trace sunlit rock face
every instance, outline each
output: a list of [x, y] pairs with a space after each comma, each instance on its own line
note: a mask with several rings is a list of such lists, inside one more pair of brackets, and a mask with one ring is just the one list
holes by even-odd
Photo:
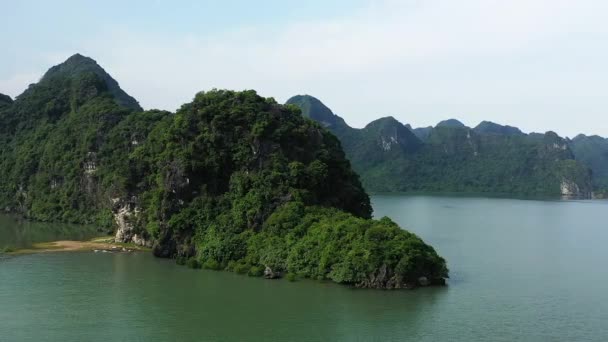
[[576, 198], [579, 199], [588, 199], [593, 197], [591, 190], [588, 185], [580, 185], [575, 182], [570, 180], [564, 179], [560, 185], [560, 189], [562, 197], [568, 199]]

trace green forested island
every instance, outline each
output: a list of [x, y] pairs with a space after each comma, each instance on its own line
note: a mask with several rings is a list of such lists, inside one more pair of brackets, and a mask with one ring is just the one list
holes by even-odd
[[448, 273], [445, 261], [418, 237], [400, 228], [388, 218], [372, 221], [370, 200], [344, 154], [339, 140], [325, 127], [303, 116], [297, 107], [280, 105], [273, 99], [260, 97], [253, 91], [213, 90], [196, 94], [192, 102], [185, 104], [175, 113], [156, 110], [145, 111], [94, 60], [77, 54], [47, 72], [43, 77], [15, 99], [0, 94], [0, 205], [6, 211], [19, 213], [33, 220], [94, 224], [116, 234], [116, 240], [150, 246], [156, 256], [171, 258], [195, 268], [223, 269], [271, 278], [283, 276], [321, 279], [368, 288], [406, 288], [432, 284], [443, 284]]
[[347, 157], [351, 162], [355, 171], [361, 175], [362, 182], [367, 191], [382, 192], [390, 191], [411, 192], [445, 192], [496, 193], [522, 195], [562, 196], [581, 198], [600, 197], [608, 188], [608, 140], [598, 137], [578, 136], [572, 140], [562, 138], [553, 132], [525, 134], [517, 128], [484, 121], [473, 129], [454, 119], [441, 122], [434, 127], [415, 128], [401, 123], [391, 116], [375, 120], [362, 129], [353, 128], [316, 98], [306, 95], [298, 95], [288, 100], [287, 104], [294, 105], [302, 110], [303, 114], [318, 122], [335, 134], [341, 141]]

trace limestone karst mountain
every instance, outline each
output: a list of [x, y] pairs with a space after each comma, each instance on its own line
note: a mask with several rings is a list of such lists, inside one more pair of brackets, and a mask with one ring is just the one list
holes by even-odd
[[316, 112], [314, 108], [323, 108], [322, 117], [331, 117], [333, 121], [341, 124], [327, 126], [341, 141], [346, 153], [354, 168], [361, 176], [363, 184], [368, 191], [461, 192], [486, 192], [525, 195], [561, 195], [589, 198], [593, 191], [591, 173], [586, 164], [576, 158], [568, 141], [551, 132], [543, 134], [525, 134], [517, 128], [484, 121], [474, 128], [469, 128], [456, 119], [443, 120], [434, 127], [416, 128], [401, 123], [393, 118], [383, 118], [374, 121], [362, 129], [351, 128], [317, 99], [311, 96], [298, 96], [288, 101], [302, 108], [304, 115], [316, 120], [322, 114]]
[[[263, 98], [254, 91], [213, 90], [196, 94], [192, 102], [185, 104], [175, 113], [156, 110], [144, 111], [93, 59], [75, 54], [63, 63], [50, 69], [38, 83], [32, 85], [13, 101], [4, 95], [0, 99], [0, 207], [34, 220], [93, 224], [100, 229], [114, 232], [116, 241], [137, 243], [151, 247], [155, 255], [197, 268], [222, 269], [272, 278], [288, 273], [299, 277], [330, 280], [339, 283], [371, 288], [400, 288], [444, 283], [448, 273], [445, 261], [417, 236], [402, 229], [389, 219], [371, 220], [370, 200], [345, 155], [337, 138], [325, 128], [340, 123], [330, 121], [320, 124], [304, 118], [296, 107], [278, 104], [271, 98]], [[388, 130], [386, 134], [402, 134]]]

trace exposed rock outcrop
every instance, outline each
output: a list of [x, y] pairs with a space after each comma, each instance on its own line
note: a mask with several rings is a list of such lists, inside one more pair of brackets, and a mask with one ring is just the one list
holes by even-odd
[[441, 286], [446, 285], [445, 278], [435, 279], [430, 279], [424, 276], [420, 277], [415, 280], [407, 280], [400, 276], [395, 274], [394, 270], [387, 267], [387, 265], [384, 265], [375, 272], [368, 275], [367, 279], [359, 283], [355, 284], [356, 287], [361, 288], [388, 289], [412, 289], [418, 287], [424, 287], [434, 285]]
[[560, 185], [560, 189], [562, 197], [569, 199], [573, 198], [582, 199], [588, 199], [592, 198], [592, 193], [586, 189], [582, 189], [580, 185], [575, 182], [567, 179], [563, 179]]
[[146, 234], [135, 227], [135, 222], [140, 211], [140, 210], [136, 203], [136, 198], [133, 198], [129, 201], [122, 201], [119, 199], [113, 199], [112, 201], [115, 206], [113, 213], [115, 222], [117, 226], [117, 229], [115, 237], [115, 242], [132, 243], [141, 246], [152, 247], [152, 243], [151, 239], [147, 238]]
[[282, 273], [277, 271], [273, 271], [269, 266], [266, 266], [264, 272], [264, 277], [267, 279], [276, 279], [281, 278], [282, 274]]

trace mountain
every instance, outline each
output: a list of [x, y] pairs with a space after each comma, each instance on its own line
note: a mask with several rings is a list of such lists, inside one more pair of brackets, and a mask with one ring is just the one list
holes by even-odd
[[302, 115], [320, 123], [325, 127], [337, 131], [348, 127], [345, 122], [341, 117], [336, 115], [318, 99], [308, 95], [298, 95], [289, 99], [286, 103], [288, 105], [294, 105], [302, 110]]
[[569, 144], [577, 160], [591, 169], [593, 173], [594, 188], [599, 192], [606, 194], [608, 194], [608, 139], [597, 136], [587, 136], [582, 134], [575, 137]]
[[406, 127], [423, 142], [427, 140], [429, 136], [433, 129], [433, 127], [431, 126], [426, 127], [412, 128], [411, 125], [407, 124]]
[[488, 121], [482, 121], [479, 125], [474, 128], [475, 132], [482, 134], [487, 134], [510, 135], [523, 135], [523, 132], [518, 128], [506, 125], [506, 126], [501, 125]]
[[[386, 117], [375, 120], [362, 129], [353, 128], [347, 125], [343, 119], [336, 115], [318, 99], [308, 95], [298, 95], [289, 99], [286, 103], [300, 107], [303, 115], [321, 123], [339, 138], [346, 154], [349, 158], [354, 168], [366, 183], [381, 181], [386, 176], [378, 168], [394, 160], [406, 159], [423, 145], [422, 141], [407, 127], [392, 117]], [[319, 112], [314, 111], [319, 108]]]
[[[0, 137], [2, 152], [0, 163], [0, 207], [20, 212], [29, 217], [41, 220], [58, 220], [72, 222], [84, 222], [93, 217], [100, 207], [98, 202], [99, 182], [95, 181], [92, 173], [76, 172], [85, 166], [93, 168], [108, 135], [114, 126], [129, 115], [131, 109], [120, 106], [109, 90], [109, 86], [99, 75], [87, 68], [78, 68], [74, 63], [83, 58], [72, 58], [48, 71], [39, 83], [32, 85], [10, 105], [0, 110]], [[82, 69], [82, 72], [68, 72], [68, 70]]]
[[0, 93], [0, 108], [11, 105], [13, 102], [12, 98], [10, 96], [3, 94]]
[[458, 120], [454, 119], [447, 119], [449, 120], [445, 120], [438, 123], [435, 127], [439, 127], [458, 128], [464, 128], [466, 127], [463, 123]]
[[[525, 135], [518, 128], [485, 122], [472, 129], [455, 119], [445, 120], [432, 127], [414, 129], [399, 122], [393, 118], [384, 118], [375, 121], [361, 130], [351, 128], [347, 126], [335, 131], [329, 127], [342, 142], [347, 156], [351, 161], [356, 172], [360, 174], [365, 189], [376, 192], [394, 191], [435, 192], [486, 192], [525, 195], [556, 195], [590, 197], [592, 190], [591, 177], [588, 168], [577, 161], [567, 141], [552, 132]], [[379, 126], [378, 121], [383, 122], [401, 137], [392, 139], [386, 130], [372, 129]], [[317, 113], [309, 112], [306, 116], [314, 118]], [[326, 109], [325, 113], [335, 115]], [[311, 102], [317, 100], [309, 97]]]
[[81, 75], [91, 73], [95, 74], [106, 87], [108, 92], [117, 103], [123, 107], [138, 111], [142, 111], [142, 109], [136, 100], [121, 89], [117, 81], [112, 78], [107, 72], [92, 59], [79, 54], [75, 54], [62, 63], [49, 69], [45, 74], [38, 85], [50, 82], [56, 78], [72, 78]]
[[[40, 81], [0, 109], [0, 207], [36, 220], [93, 224], [115, 234], [115, 240], [149, 246], [156, 256], [170, 258], [195, 268], [223, 269], [273, 278], [287, 273], [294, 277], [321, 279], [368, 288], [407, 288], [430, 283], [442, 284], [448, 273], [445, 261], [418, 237], [402, 229], [389, 219], [371, 220], [370, 200], [345, 155], [337, 138], [321, 125], [303, 117], [295, 106], [284, 106], [251, 90], [239, 92], [220, 90], [199, 93], [175, 113], [156, 110], [145, 111], [92, 59], [76, 54], [63, 63], [50, 69]], [[380, 125], [377, 130], [400, 134]]]
[[415, 151], [423, 144], [409, 129], [398, 121], [393, 117], [384, 117], [371, 122], [361, 131], [366, 132], [368, 136], [380, 138], [376, 142], [376, 146], [381, 146], [383, 150], [388, 151], [392, 150], [394, 148], [398, 148], [404, 153]]

